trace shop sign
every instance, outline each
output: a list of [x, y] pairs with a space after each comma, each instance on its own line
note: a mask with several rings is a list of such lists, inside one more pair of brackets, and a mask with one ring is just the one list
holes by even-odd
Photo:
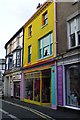
[[21, 80], [21, 74], [15, 74], [17, 75], [13, 75], [12, 79], [15, 80]]

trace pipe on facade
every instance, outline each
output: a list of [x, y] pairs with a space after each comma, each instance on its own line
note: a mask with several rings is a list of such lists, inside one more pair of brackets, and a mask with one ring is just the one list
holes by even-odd
[[[55, 37], [54, 38], [55, 42], [54, 40], [55, 48], [55, 58], [57, 54], [57, 32], [56, 34], [57, 28], [56, 30], [57, 24], [57, 14], [56, 16], [57, 12], [56, 9], [57, 11], [57, 5], [56, 0], [53, 0], [54, 4], [54, 12], [53, 10], [54, 14], [54, 35]], [[55, 94], [56, 95], [55, 98], [56, 96], [55, 100], [56, 98], [55, 110], [57, 109], [57, 62], [55, 60]]]

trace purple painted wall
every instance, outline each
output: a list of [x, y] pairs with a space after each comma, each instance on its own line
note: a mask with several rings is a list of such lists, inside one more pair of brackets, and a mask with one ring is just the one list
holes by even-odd
[[20, 98], [23, 99], [24, 99], [24, 73], [22, 73], [20, 85]]
[[59, 105], [63, 105], [63, 71], [62, 66], [58, 66], [57, 69], [57, 76], [58, 74], [57, 78], [58, 82], [57, 80], [57, 85], [58, 85], [57, 87], [58, 91], [57, 89], [58, 94], [57, 92], [58, 96], [57, 95], [58, 99], [57, 97], [58, 102], [57, 100], [58, 104]]

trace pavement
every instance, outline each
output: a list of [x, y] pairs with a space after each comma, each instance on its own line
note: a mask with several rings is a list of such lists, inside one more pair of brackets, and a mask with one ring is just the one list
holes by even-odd
[[4, 100], [14, 103], [27, 107], [34, 109], [43, 113], [55, 119], [55, 120], [59, 119], [63, 120], [61, 119], [68, 118], [73, 118], [75, 120], [80, 120], [80, 111], [79, 110], [75, 110], [67, 108], [58, 107], [58, 109], [56, 110], [51, 109], [53, 108], [41, 106], [32, 104], [25, 102], [21, 101], [18, 99], [6, 97], [4, 97]]

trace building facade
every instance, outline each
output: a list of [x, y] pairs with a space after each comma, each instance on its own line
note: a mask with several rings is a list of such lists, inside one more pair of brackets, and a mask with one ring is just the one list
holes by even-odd
[[80, 110], [80, 2], [76, 2], [78, 1], [74, 2], [67, 2], [57, 3], [57, 37], [57, 71], [57, 105], [60, 106], [75, 109]]
[[4, 88], [4, 77], [5, 65], [5, 59], [0, 59], [0, 90], [2, 90], [3, 92]]
[[10, 40], [5, 44], [6, 54], [5, 59], [6, 57], [6, 66], [5, 73], [4, 88], [4, 95], [10, 97], [20, 98], [20, 87], [21, 77], [21, 73], [20, 69], [22, 66], [22, 60], [23, 44], [23, 28], [20, 28]]
[[23, 58], [23, 62], [21, 86], [22, 90], [21, 91], [21, 99], [24, 101], [35, 104], [42, 105], [49, 105], [53, 107], [55, 110], [56, 104], [56, 93], [55, 86], [56, 82], [55, 81], [56, 77], [55, 76], [56, 70], [55, 65], [55, 61], [54, 59], [56, 55], [55, 52], [56, 48], [55, 39], [54, 20], [54, 3], [52, 2], [45, 2], [44, 4], [40, 6], [40, 7], [34, 15], [25, 23], [24, 28], [24, 43]]

